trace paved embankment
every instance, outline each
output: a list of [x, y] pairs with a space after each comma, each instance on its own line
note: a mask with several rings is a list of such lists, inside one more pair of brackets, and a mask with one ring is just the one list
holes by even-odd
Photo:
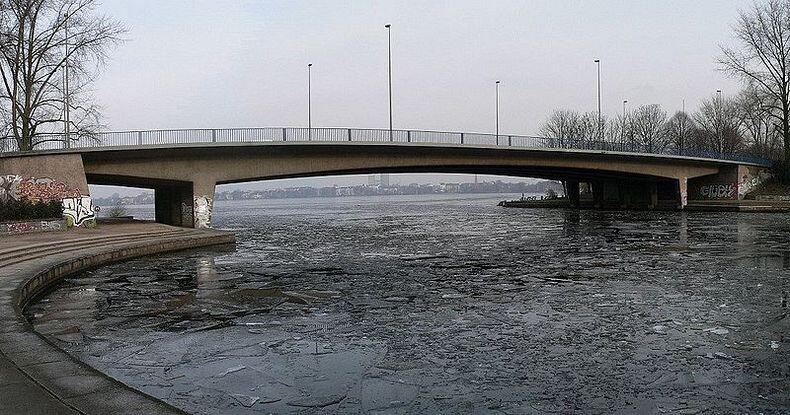
[[0, 414], [136, 414], [181, 413], [179, 410], [120, 383], [78, 361], [33, 331], [23, 314], [25, 305], [62, 278], [90, 268], [131, 258], [184, 249], [231, 243], [235, 241], [234, 235], [225, 232], [179, 228], [153, 223], [132, 222], [134, 223], [108, 224], [96, 228], [0, 237]]
[[732, 200], [711, 200], [701, 201], [695, 200], [689, 202], [685, 209], [689, 211], [714, 212], [756, 212], [773, 213], [790, 212], [790, 203], [781, 201]]

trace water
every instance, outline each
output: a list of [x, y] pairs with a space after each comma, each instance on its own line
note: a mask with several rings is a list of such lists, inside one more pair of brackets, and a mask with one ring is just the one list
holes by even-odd
[[96, 270], [67, 281], [28, 311], [36, 329], [81, 360], [134, 387], [193, 413], [571, 413], [790, 413], [790, 361], [786, 297], [790, 287], [790, 218], [784, 215], [719, 213], [623, 212], [506, 209], [494, 206], [503, 196], [433, 196], [221, 202], [215, 207], [215, 225], [238, 233], [236, 251], [200, 250], [141, 259]]

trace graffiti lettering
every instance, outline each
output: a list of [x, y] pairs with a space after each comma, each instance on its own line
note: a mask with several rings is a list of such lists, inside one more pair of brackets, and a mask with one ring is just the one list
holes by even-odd
[[701, 198], [706, 199], [719, 199], [734, 198], [737, 193], [737, 184], [714, 184], [710, 185], [704, 185], [700, 187], [700, 194]]
[[50, 178], [30, 178], [21, 181], [18, 187], [21, 197], [34, 202], [57, 200], [68, 198], [75, 198], [80, 196], [80, 190], [69, 188], [65, 183], [56, 181]]
[[67, 221], [68, 226], [75, 226], [77, 227], [87, 225], [96, 219], [96, 213], [90, 197], [86, 196], [79, 197], [67, 198], [62, 200], [63, 206], [63, 214]]
[[82, 193], [77, 189], [68, 187], [65, 183], [56, 181], [50, 178], [24, 178], [18, 175], [4, 175], [0, 177], [0, 201], [21, 200], [26, 200], [32, 202], [45, 202], [67, 198], [79, 197]]

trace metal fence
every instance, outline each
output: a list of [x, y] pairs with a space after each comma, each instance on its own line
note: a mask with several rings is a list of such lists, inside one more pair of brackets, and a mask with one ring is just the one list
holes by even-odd
[[[765, 165], [773, 164], [772, 160], [745, 154], [720, 153], [715, 151], [667, 147], [657, 148], [630, 143], [564, 139], [519, 135], [491, 134], [413, 130], [334, 128], [265, 127], [261, 128], [198, 129], [143, 130], [135, 131], [103, 132], [79, 136], [71, 135], [68, 141], [63, 134], [41, 134], [36, 136], [34, 150], [76, 149], [127, 146], [161, 146], [171, 144], [285, 142], [316, 142], [423, 143], [457, 145], [510, 147], [524, 149], [571, 149], [597, 151], [611, 151], [642, 154], [674, 155], [744, 162]], [[0, 152], [14, 152], [19, 149], [12, 138], [0, 139]]]

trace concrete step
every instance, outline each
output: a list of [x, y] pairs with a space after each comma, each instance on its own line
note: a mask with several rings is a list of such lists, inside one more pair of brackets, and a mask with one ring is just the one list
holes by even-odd
[[154, 237], [162, 239], [169, 239], [175, 237], [181, 237], [188, 236], [196, 232], [184, 231], [143, 233], [135, 235], [125, 235], [112, 238], [97, 238], [97, 240], [85, 240], [78, 244], [70, 244], [66, 247], [60, 246], [51, 246], [43, 248], [34, 248], [23, 251], [7, 257], [0, 257], [0, 268], [10, 266], [22, 262], [58, 254], [83, 250], [111, 243], [125, 243]]
[[85, 241], [108, 240], [123, 236], [151, 234], [159, 232], [161, 233], [170, 232], [177, 232], [188, 228], [173, 228], [171, 229], [166, 229], [159, 231], [133, 232], [118, 235], [100, 236], [95, 236], [69, 239], [65, 240], [60, 240], [43, 243], [33, 244], [18, 246], [8, 249], [0, 250], [0, 257], [4, 256], [15, 251], [26, 251], [26, 250], [40, 247], [59, 246], [67, 242], [71, 245]]

